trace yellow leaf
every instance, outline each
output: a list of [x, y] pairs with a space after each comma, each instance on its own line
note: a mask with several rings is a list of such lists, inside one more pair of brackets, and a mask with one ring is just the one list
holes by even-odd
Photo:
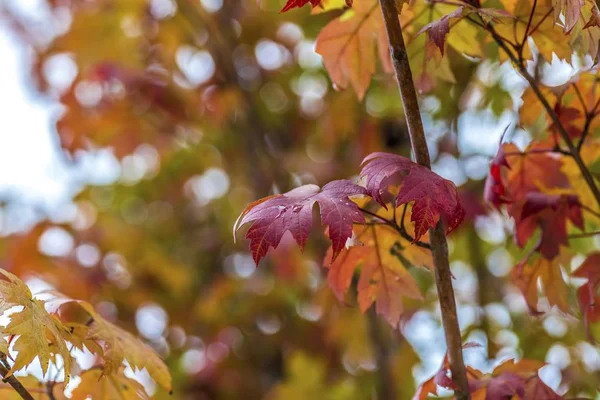
[[0, 273], [8, 280], [0, 280], [0, 311], [4, 311], [14, 306], [22, 306], [23, 310], [11, 315], [9, 324], [4, 329], [3, 334], [18, 336], [14, 342], [13, 347], [18, 353], [14, 364], [9, 372], [9, 376], [33, 362], [38, 356], [43, 373], [47, 372], [50, 360], [55, 360], [55, 356], [59, 355], [63, 358], [66, 381], [68, 382], [71, 369], [71, 357], [65, 341], [70, 341], [72, 337], [68, 329], [55, 317], [49, 314], [44, 307], [44, 302], [33, 298], [30, 290], [18, 277], [6, 271], [0, 269]]
[[100, 400], [113, 400], [117, 399], [122, 400], [145, 400], [150, 398], [141, 384], [134, 380], [129, 378], [124, 375], [124, 369], [121, 367], [111, 375], [105, 377], [100, 369], [92, 369], [84, 372], [81, 376], [81, 381], [77, 387], [73, 390], [72, 396], [72, 400], [85, 400], [89, 399]]
[[[416, 281], [407, 268], [414, 266], [431, 266], [431, 255], [429, 251], [416, 245], [412, 245], [389, 226], [381, 224], [373, 226], [357, 225], [355, 229], [357, 240], [362, 244], [348, 249], [329, 265], [328, 281], [330, 286], [340, 299], [349, 288], [353, 276], [357, 268], [361, 266], [361, 271], [357, 289], [359, 307], [363, 313], [375, 302], [377, 313], [385, 317], [392, 326], [397, 326], [404, 309], [403, 298], [421, 299], [422, 295]], [[387, 210], [383, 209], [377, 214], [388, 219], [392, 218], [392, 206]], [[331, 248], [326, 256], [326, 260], [331, 260]], [[405, 219], [411, 215], [405, 215]]]
[[[540, 54], [546, 61], [551, 62], [553, 52], [560, 58], [570, 62], [573, 50], [569, 43], [570, 37], [565, 33], [563, 28], [554, 22], [552, 0], [541, 0], [536, 2], [536, 7], [530, 20], [533, 2], [529, 0], [502, 0], [506, 10], [513, 14], [514, 18], [511, 23], [498, 24], [495, 27], [498, 33], [505, 38], [519, 44], [523, 43], [523, 57], [526, 59], [532, 59], [532, 53], [528, 42], [525, 38], [526, 32], [533, 40]], [[501, 52], [500, 57], [501, 62], [508, 59], [507, 55]]]
[[514, 269], [512, 273], [513, 281], [521, 290], [531, 311], [537, 312], [539, 295], [538, 292], [538, 282], [540, 282], [543, 290], [548, 299], [550, 306], [556, 306], [561, 310], [565, 312], [569, 312], [568, 299], [568, 287], [562, 276], [561, 265], [568, 265], [571, 257], [563, 246], [560, 255], [551, 260], [538, 256], [532, 261], [528, 258], [520, 262]]
[[347, 7], [346, 0], [322, 0], [318, 5], [311, 10], [311, 14], [318, 14], [330, 11], [337, 9], [342, 9]]
[[133, 335], [119, 327], [107, 321], [98, 314], [89, 303], [81, 301], [77, 303], [93, 318], [88, 335], [88, 339], [100, 342], [104, 352], [103, 356], [104, 362], [104, 374], [109, 375], [118, 372], [125, 360], [127, 361], [132, 368], [140, 370], [145, 368], [151, 377], [160, 385], [169, 391], [171, 390], [171, 377], [168, 368], [154, 350]]

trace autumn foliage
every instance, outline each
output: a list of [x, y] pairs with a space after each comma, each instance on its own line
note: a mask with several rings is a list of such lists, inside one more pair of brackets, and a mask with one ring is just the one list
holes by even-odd
[[28, 82], [39, 96], [59, 106], [52, 133], [63, 163], [78, 173], [72, 198], [53, 208], [28, 204], [36, 217], [23, 218], [20, 195], [7, 196], [2, 208], [0, 311], [3, 316], [0, 345], [0, 398], [70, 399], [428, 399], [569, 399], [598, 397], [600, 307], [600, 75], [600, 10], [593, 0], [272, 0], [257, 1], [180, 0], [46, 1], [33, 19], [16, 6], [0, 6], [0, 18], [16, 42], [30, 53]]

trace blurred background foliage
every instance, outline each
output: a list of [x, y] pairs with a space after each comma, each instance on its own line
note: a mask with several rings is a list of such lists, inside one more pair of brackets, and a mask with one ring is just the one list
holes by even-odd
[[[409, 303], [399, 330], [394, 331], [382, 320], [360, 313], [353, 299], [342, 305], [326, 285], [326, 270], [320, 267], [327, 247], [321, 235], [312, 236], [303, 255], [290, 241], [271, 253], [256, 269], [243, 239], [233, 242], [232, 226], [244, 206], [257, 198], [305, 184], [356, 176], [362, 158], [375, 150], [409, 155], [410, 147], [393, 76], [377, 73], [362, 103], [351, 90], [335, 91], [313, 47], [316, 35], [340, 10], [311, 15], [308, 8], [279, 15], [281, 0], [241, 1], [207, 0], [45, 0], [26, 14], [16, 2], [2, 2], [1, 21], [28, 52], [30, 84], [35, 93], [61, 105], [53, 131], [64, 162], [76, 169], [87, 166], [71, 201], [51, 208], [37, 209], [34, 223], [20, 224], [9, 195], [3, 203], [2, 267], [42, 287], [50, 286], [72, 297], [90, 301], [103, 316], [146, 339], [166, 360], [174, 377], [174, 394], [170, 397], [143, 375], [137, 376], [157, 399], [371, 399], [379, 378], [376, 342], [386, 343], [399, 398], [411, 399], [417, 384], [438, 369], [445, 350], [432, 276], [417, 271], [426, 301]], [[425, 34], [408, 48], [422, 94], [424, 118], [434, 161], [434, 170], [460, 185], [469, 217], [449, 239], [463, 337], [485, 345], [467, 352], [467, 360], [481, 367], [490, 360], [522, 356], [551, 363], [541, 374], [547, 383], [560, 391], [595, 396], [600, 362], [599, 349], [587, 340], [581, 321], [553, 310], [538, 318], [529, 317], [523, 297], [506, 276], [526, 252], [512, 244], [511, 221], [482, 203], [483, 180], [504, 128], [517, 116], [524, 84], [505, 64], [461, 56], [451, 46], [441, 66], [424, 63]], [[531, 134], [512, 123], [507, 135], [519, 144], [527, 143]], [[590, 239], [576, 243], [588, 250], [599, 244]], [[411, 251], [408, 242], [400, 251]]]

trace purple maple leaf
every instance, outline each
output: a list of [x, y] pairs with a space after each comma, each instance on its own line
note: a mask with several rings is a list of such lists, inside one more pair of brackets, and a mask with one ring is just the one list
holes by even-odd
[[277, 248], [285, 232], [289, 231], [302, 249], [305, 247], [312, 224], [312, 210], [315, 203], [319, 203], [321, 223], [329, 227], [329, 237], [332, 243], [334, 260], [346, 244], [347, 239], [351, 237], [353, 223], [364, 223], [365, 219], [357, 205], [350, 200], [348, 196], [367, 195], [366, 189], [347, 180], [337, 180], [327, 184], [321, 189], [316, 185], [305, 185], [294, 189], [282, 195], [271, 196], [251, 204], [240, 216], [234, 227], [234, 232], [246, 223], [253, 222], [246, 234], [246, 238], [250, 240], [250, 248], [256, 265], [267, 253], [270, 247]]
[[450, 181], [445, 179], [428, 169], [402, 156], [385, 153], [372, 153], [363, 160], [363, 168], [360, 175], [366, 179], [366, 187], [371, 196], [379, 203], [385, 207], [384, 196], [389, 193], [389, 185], [402, 184], [396, 199], [396, 206], [414, 201], [411, 220], [415, 225], [415, 240], [419, 239], [428, 229], [436, 226], [441, 217], [447, 225], [447, 232], [453, 231], [462, 221], [465, 214], [456, 186]]

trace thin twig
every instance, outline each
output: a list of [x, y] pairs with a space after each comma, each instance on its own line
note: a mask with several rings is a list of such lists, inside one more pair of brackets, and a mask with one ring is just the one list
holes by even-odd
[[405, 229], [405, 228], [400, 226], [394, 221], [389, 220], [377, 214], [363, 208], [359, 208], [362, 212], [372, 217], [379, 219], [381, 223], [390, 227], [398, 233], [405, 239], [409, 241], [413, 244], [422, 248], [431, 249], [431, 245], [429, 243], [420, 241], [415, 241], [414, 237], [409, 234]]
[[568, 239], [576, 239], [593, 237], [599, 235], [600, 235], [600, 231], [594, 231], [592, 232], [586, 232], [578, 234], [573, 234], [568, 236]]
[[529, 29], [530, 29], [533, 18], [537, 4], [537, 0], [534, 0], [532, 7], [532, 10], [529, 16], [528, 22], [525, 31], [524, 36], [521, 43], [521, 47], [524, 47], [528, 37], [529, 37]]
[[542, 149], [536, 149], [528, 150], [523, 152], [517, 151], [509, 152], [505, 152], [505, 156], [525, 156], [529, 154], [535, 154], [554, 153], [558, 153], [567, 156], [571, 156], [571, 153], [565, 150], [563, 150], [557, 147], [552, 147], [554, 148]]
[[[435, 269], [435, 276], [442, 317], [442, 324], [444, 329], [452, 378], [456, 385], [455, 396], [460, 400], [470, 399], [469, 389], [462, 351], [462, 340], [458, 322], [456, 303], [452, 283], [452, 275], [450, 271], [447, 243], [443, 223], [439, 222], [436, 228], [430, 230], [431, 246]], [[390, 46], [390, 51], [396, 77], [405, 113], [413, 154], [417, 163], [430, 169], [430, 158], [421, 118], [416, 91], [399, 20], [395, 0], [379, 0]]]
[[580, 153], [583, 146], [585, 142], [587, 136], [590, 130], [591, 124], [591, 123], [596, 115], [592, 112], [588, 112], [586, 115], [586, 118], [584, 127], [582, 131], [582, 134], [577, 145], [577, 152]]
[[585, 211], [597, 217], [598, 218], [600, 218], [600, 213], [599, 213], [596, 211], [585, 205], [581, 204], [580, 207]]

